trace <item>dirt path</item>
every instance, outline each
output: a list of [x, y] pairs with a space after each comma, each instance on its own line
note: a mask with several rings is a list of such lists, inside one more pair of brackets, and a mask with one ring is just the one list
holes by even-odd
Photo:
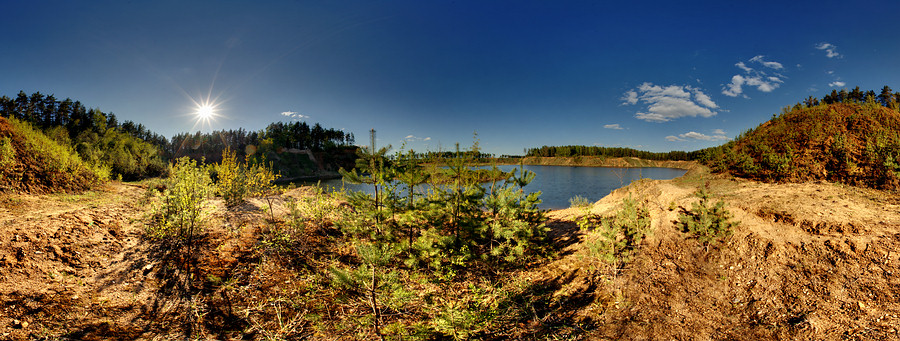
[[[0, 296], [3, 300], [0, 318], [0, 336], [7, 338], [31, 338], [53, 335], [55, 331], [106, 310], [122, 306], [127, 302], [138, 300], [143, 278], [140, 273], [141, 261], [146, 262], [146, 247], [141, 242], [141, 225], [135, 222], [142, 191], [134, 186], [111, 184], [98, 190], [80, 195], [6, 195], [1, 199], [0, 230], [0, 275]], [[128, 268], [138, 267], [137, 273], [129, 273]]]

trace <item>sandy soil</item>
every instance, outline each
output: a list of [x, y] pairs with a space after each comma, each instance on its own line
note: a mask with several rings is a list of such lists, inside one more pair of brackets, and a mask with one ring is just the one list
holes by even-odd
[[[566, 313], [570, 322], [594, 329], [587, 334], [593, 339], [737, 339], [746, 340], [769, 339], [900, 339], [900, 296], [898, 292], [900, 265], [900, 197], [894, 194], [827, 183], [768, 184], [695, 172], [683, 178], [666, 181], [642, 181], [617, 191], [593, 205], [592, 212], [612, 215], [628, 193], [646, 202], [652, 217], [653, 232], [642, 244], [639, 254], [619, 274], [601, 266], [600, 276], [587, 270], [598, 265], [590, 259], [581, 244], [571, 244], [561, 257], [542, 270], [538, 277], [561, 279], [560, 301], [575, 305]], [[704, 182], [709, 184], [714, 200], [724, 200], [728, 209], [740, 223], [726, 243], [707, 249], [675, 227], [679, 210], [668, 210], [671, 205], [690, 208], [697, 199], [693, 194]], [[582, 214], [577, 209], [553, 212], [553, 217], [563, 222]], [[578, 299], [578, 294], [588, 291], [594, 292], [592, 299]], [[596, 238], [590, 232], [579, 238]]]
[[[900, 339], [900, 227], [900, 195], [827, 183], [767, 184], [709, 174], [693, 168], [685, 177], [666, 181], [642, 180], [607, 196], [590, 209], [597, 214], [614, 214], [627, 194], [644, 202], [650, 211], [653, 229], [633, 259], [617, 272], [592, 258], [582, 243], [597, 235], [579, 231], [573, 220], [585, 212], [579, 208], [550, 212], [551, 238], [558, 248], [555, 257], [521, 275], [550, 292], [551, 299], [535, 315], [532, 324], [518, 327], [531, 330], [569, 329], [573, 338], [600, 339], [867, 339]], [[0, 195], [0, 339], [170, 339], [186, 334], [185, 325], [220, 339], [236, 338], [246, 325], [228, 305], [215, 303], [231, 300], [213, 285], [189, 286], [228, 278], [251, 260], [263, 203], [251, 203], [239, 214], [218, 213], [212, 225], [222, 227], [205, 234], [195, 252], [174, 254], [143, 237], [144, 187], [114, 182], [99, 190], [80, 195]], [[690, 208], [696, 190], [707, 182], [714, 200], [722, 200], [740, 223], [728, 241], [708, 249], [676, 228], [678, 207]], [[207, 325], [186, 322], [213, 321], [219, 330], [209, 330]], [[205, 297], [203, 310], [195, 307], [199, 293]], [[192, 268], [180, 264], [203, 264]], [[226, 212], [218, 202], [217, 212]]]

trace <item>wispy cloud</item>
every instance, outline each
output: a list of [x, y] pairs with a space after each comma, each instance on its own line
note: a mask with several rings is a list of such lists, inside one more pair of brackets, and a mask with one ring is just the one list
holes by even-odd
[[829, 83], [829, 86], [832, 87], [842, 87], [846, 86], [846, 83], [842, 81], [836, 81]]
[[638, 101], [638, 94], [637, 92], [633, 90], [628, 90], [621, 99], [624, 102], [623, 105], [632, 105], [637, 103]]
[[770, 92], [779, 87], [784, 81], [785, 76], [776, 72], [769, 74], [764, 70], [765, 68], [775, 70], [781, 70], [785, 67], [779, 62], [765, 60], [763, 55], [757, 55], [747, 62], [759, 64], [764, 68], [763, 70], [755, 69], [741, 61], [734, 65], [743, 70], [743, 74], [738, 74], [733, 76], [730, 83], [723, 87], [722, 94], [732, 97], [742, 96], [748, 98], [744, 93], [744, 86], [755, 87], [762, 92]]
[[282, 116], [289, 117], [294, 120], [301, 120], [309, 118], [309, 116], [301, 114], [297, 112], [293, 111], [285, 111], [281, 113]]
[[691, 140], [714, 141], [727, 141], [732, 139], [727, 137], [724, 131], [720, 129], [716, 129], [712, 131], [712, 135], [708, 135], [692, 131], [675, 136], [675, 135], [666, 136], [665, 139], [672, 142], [681, 142]]
[[844, 56], [837, 52], [836, 53], [837, 46], [834, 45], [826, 42], [822, 42], [815, 45], [815, 48], [819, 50], [824, 50], [826, 53], [826, 57], [831, 58], [841, 58]]
[[621, 130], [625, 128], [623, 128], [618, 124], [609, 124], [602, 126], [607, 129]]
[[423, 137], [425, 138], [415, 136], [411, 134], [409, 135], [407, 135], [404, 139], [408, 141], [430, 141], [431, 139], [431, 137]]
[[647, 82], [640, 85], [637, 89], [629, 90], [621, 99], [624, 105], [635, 105], [640, 102], [645, 105], [644, 110], [635, 114], [636, 118], [650, 122], [667, 122], [682, 117], [711, 117], [717, 115], [714, 110], [720, 107], [707, 95], [700, 89], [689, 86], [672, 85], [666, 86], [660, 86]]
[[783, 65], [781, 63], [772, 61], [765, 61], [763, 55], [758, 55], [748, 60], [751, 62], [756, 62], [761, 64], [765, 67], [777, 70], [782, 69], [783, 69]]

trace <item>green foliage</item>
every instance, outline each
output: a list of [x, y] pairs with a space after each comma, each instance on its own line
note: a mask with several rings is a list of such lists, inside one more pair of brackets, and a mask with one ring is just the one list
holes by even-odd
[[237, 160], [236, 153], [227, 148], [222, 153], [222, 160], [215, 166], [216, 174], [216, 190], [218, 195], [222, 196], [227, 206], [236, 206], [242, 203], [248, 192], [245, 166]]
[[271, 164], [266, 164], [265, 159], [257, 162], [247, 156], [243, 162], [238, 161], [234, 151], [227, 149], [222, 154], [222, 161], [214, 167], [217, 176], [216, 187], [217, 193], [222, 196], [228, 206], [235, 206], [241, 204], [248, 197], [267, 196], [274, 193], [279, 188], [273, 184], [279, 176], [272, 171]]
[[88, 130], [80, 132], [75, 139], [75, 147], [81, 157], [90, 163], [108, 168], [111, 174], [119, 176], [127, 180], [134, 180], [161, 175], [165, 167], [157, 147], [115, 128], [107, 128], [101, 131]]
[[38, 130], [34, 129], [31, 124], [15, 119], [0, 119], [0, 137], [3, 141], [0, 145], [0, 161], [4, 162], [7, 167], [0, 167], [0, 188], [30, 191], [56, 191], [85, 190], [108, 179], [109, 174], [104, 167], [85, 163], [70, 146], [61, 145]]
[[[412, 152], [398, 152], [392, 159], [386, 156], [387, 148], [376, 149], [374, 144], [360, 150], [358, 169], [343, 172], [346, 181], [373, 185], [375, 195], [358, 192], [347, 193], [347, 201], [354, 207], [335, 222], [356, 251], [357, 266], [335, 266], [330, 269], [333, 283], [367, 302], [371, 315], [367, 321], [377, 333], [421, 333], [434, 336], [460, 338], [471, 337], [480, 328], [496, 321], [496, 301], [480, 307], [475, 303], [459, 305], [450, 300], [432, 300], [423, 307], [412, 308], [405, 305], [412, 293], [395, 288], [402, 288], [401, 274], [416, 274], [436, 283], [452, 283], [469, 270], [478, 266], [499, 269], [525, 261], [541, 248], [546, 231], [544, 213], [538, 209], [540, 193], [526, 193], [523, 188], [534, 179], [535, 174], [521, 169], [505, 174], [495, 168], [478, 173], [469, 166], [479, 153], [477, 143], [468, 152], [457, 148], [450, 158], [425, 159]], [[430, 324], [402, 328], [387, 322], [383, 317], [402, 309], [437, 311]], [[486, 172], [493, 179], [488, 189], [479, 179]], [[304, 214], [312, 221], [316, 214]], [[416, 187], [429, 181], [429, 186]]]
[[16, 152], [9, 137], [2, 137], [0, 140], [0, 169], [4, 169], [10, 167], [16, 163]]
[[900, 154], [900, 115], [894, 110], [880, 105], [873, 95], [869, 94], [857, 100], [829, 100], [814, 106], [798, 106], [792, 109], [788, 108], [771, 120], [750, 131], [743, 133], [734, 140], [721, 146], [699, 151], [701, 161], [717, 172], [728, 172], [738, 176], [764, 181], [776, 182], [825, 180], [880, 189], [900, 189], [900, 174], [895, 166], [897, 158]]
[[710, 195], [706, 186], [699, 189], [696, 194], [700, 202], [693, 203], [690, 211], [683, 209], [679, 214], [678, 219], [678, 223], [681, 227], [682, 231], [689, 234], [705, 246], [716, 243], [726, 238], [732, 234], [733, 230], [739, 223], [731, 220], [732, 216], [724, 207], [724, 201], [720, 200], [710, 207]]
[[570, 208], [586, 208], [591, 206], [592, 202], [588, 199], [585, 197], [578, 195], [575, 196], [569, 199]]
[[651, 220], [649, 213], [644, 203], [638, 204], [636, 200], [630, 195], [622, 200], [622, 208], [612, 217], [603, 218], [594, 214], [588, 214], [575, 221], [582, 230], [600, 232], [594, 241], [585, 242], [590, 256], [613, 266], [614, 271], [618, 271], [621, 265], [630, 261], [646, 234], [650, 232]]
[[696, 159], [699, 155], [682, 151], [673, 151], [665, 153], [657, 153], [629, 148], [618, 147], [583, 146], [577, 145], [571, 145], [567, 146], [543, 146], [539, 148], [529, 148], [526, 152], [526, 156], [533, 157], [574, 157], [578, 160], [583, 156], [617, 157], [630, 157], [648, 160], [664, 161], [671, 160], [689, 160]]
[[181, 158], [169, 167], [169, 176], [165, 183], [166, 187], [158, 203], [151, 211], [151, 219], [146, 232], [151, 238], [162, 239], [174, 239], [187, 240], [189, 244], [201, 228], [204, 219], [207, 215], [207, 201], [214, 191], [208, 172], [203, 166], [199, 166], [195, 161], [188, 158]]

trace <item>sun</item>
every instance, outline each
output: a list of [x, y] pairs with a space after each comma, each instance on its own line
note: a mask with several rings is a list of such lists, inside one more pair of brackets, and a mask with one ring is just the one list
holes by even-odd
[[192, 114], [194, 117], [194, 125], [191, 130], [199, 128], [201, 129], [207, 128], [212, 129], [212, 123], [221, 116], [218, 112], [218, 104], [213, 100], [192, 100], [195, 104]]
[[215, 107], [211, 105], [207, 104], [199, 106], [195, 114], [196, 114], [198, 119], [207, 121], [211, 119], [215, 116]]

